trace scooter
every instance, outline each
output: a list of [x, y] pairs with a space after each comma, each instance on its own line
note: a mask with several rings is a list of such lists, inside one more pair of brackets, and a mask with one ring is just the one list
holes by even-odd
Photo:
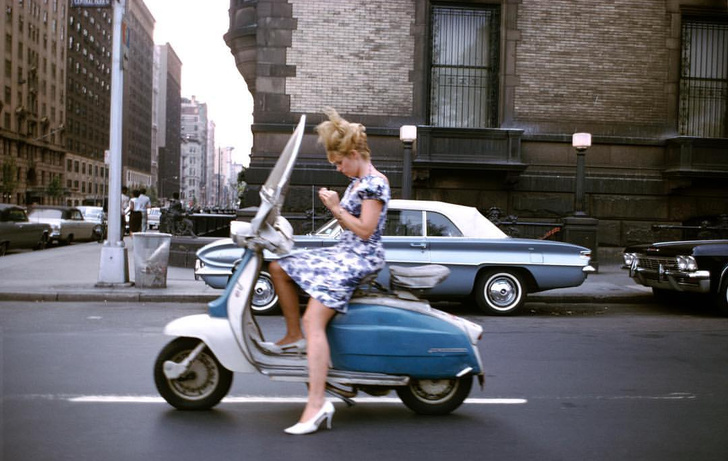
[[[331, 352], [331, 365], [327, 378], [327, 391], [352, 406], [359, 391], [375, 396], [382, 396], [394, 390], [405, 405], [416, 413], [436, 415], [450, 413], [460, 406], [469, 394], [475, 376], [484, 386], [484, 372], [477, 345], [482, 336], [482, 326], [433, 308], [417, 294], [436, 285], [449, 274], [444, 266], [430, 265], [413, 267], [390, 266], [391, 289], [377, 286], [372, 276], [362, 284], [350, 301], [347, 314], [338, 314], [330, 321], [327, 331]], [[259, 344], [266, 340], [251, 310], [253, 291], [262, 266], [264, 249], [283, 255], [293, 247], [292, 228], [279, 212], [284, 200], [303, 134], [305, 120], [303, 116], [260, 192], [261, 204], [257, 213], [250, 223], [238, 221], [231, 222], [231, 236], [236, 244], [246, 249], [222, 296], [208, 304], [208, 313], [183, 317], [172, 321], [164, 329], [164, 334], [176, 337], [161, 350], [154, 365], [154, 379], [158, 391], [169, 404], [180, 410], [207, 410], [218, 404], [231, 388], [233, 372], [264, 374], [273, 380], [307, 383], [308, 373], [305, 353], [273, 355]]]

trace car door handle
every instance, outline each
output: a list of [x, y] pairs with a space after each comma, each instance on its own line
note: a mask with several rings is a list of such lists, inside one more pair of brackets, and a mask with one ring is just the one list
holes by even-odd
[[427, 248], [427, 244], [425, 243], [411, 243], [410, 246], [412, 248], [416, 248], [425, 249]]

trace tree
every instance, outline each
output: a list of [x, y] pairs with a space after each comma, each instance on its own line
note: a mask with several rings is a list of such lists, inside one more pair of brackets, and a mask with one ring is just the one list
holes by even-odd
[[60, 175], [54, 175], [51, 179], [46, 189], [46, 194], [53, 199], [60, 199], [64, 194], [64, 189]]
[[17, 167], [13, 158], [7, 159], [7, 158], [3, 161], [2, 168], [2, 175], [0, 179], [2, 179], [2, 183], [0, 186], [0, 191], [2, 194], [1, 201], [7, 201], [9, 202], [13, 195], [17, 186]]

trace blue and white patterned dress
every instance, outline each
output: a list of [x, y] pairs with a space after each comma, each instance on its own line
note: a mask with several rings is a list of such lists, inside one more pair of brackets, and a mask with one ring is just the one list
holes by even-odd
[[373, 199], [381, 201], [383, 205], [375, 233], [367, 240], [363, 240], [350, 230], [343, 230], [338, 244], [332, 247], [294, 252], [278, 261], [280, 266], [306, 293], [326, 306], [345, 314], [350, 297], [362, 278], [383, 268], [385, 264], [385, 254], [381, 239], [384, 227], [390, 194], [390, 189], [386, 179], [373, 175], [369, 175], [351, 183], [342, 198], [340, 204], [347, 212], [358, 218], [361, 214], [363, 200]]

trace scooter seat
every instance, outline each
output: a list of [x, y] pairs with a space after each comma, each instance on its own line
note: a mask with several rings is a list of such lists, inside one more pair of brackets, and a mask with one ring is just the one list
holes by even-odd
[[400, 266], [389, 266], [390, 272], [390, 283], [393, 288], [402, 288], [408, 290], [424, 290], [431, 289], [444, 280], [449, 276], [450, 270], [446, 267], [441, 265], [432, 264], [410, 267]]

